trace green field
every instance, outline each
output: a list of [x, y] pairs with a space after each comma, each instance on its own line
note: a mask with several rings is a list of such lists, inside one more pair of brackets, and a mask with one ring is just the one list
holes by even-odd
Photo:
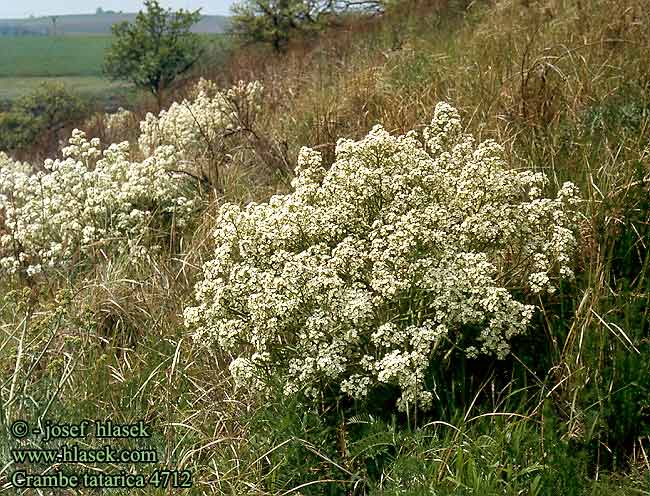
[[111, 95], [116, 96], [127, 92], [133, 88], [126, 83], [110, 81], [101, 77], [93, 76], [70, 76], [66, 77], [16, 77], [0, 78], [0, 101], [11, 101], [23, 95], [31, 93], [44, 83], [62, 83], [67, 89], [85, 96], [102, 96], [104, 100], [110, 100]]
[[[102, 76], [102, 66], [105, 52], [110, 46], [112, 37], [108, 35], [73, 35], [69, 36], [0, 36], [0, 101], [12, 100], [22, 95], [28, 94], [43, 82], [61, 82], [69, 89], [85, 95], [97, 96], [106, 101], [129, 90], [130, 85], [123, 82], [112, 82]], [[223, 46], [223, 35], [204, 34], [209, 50], [213, 52]]]
[[0, 100], [8, 101], [30, 93], [44, 82], [63, 83], [67, 89], [89, 96], [100, 96], [108, 101], [111, 96], [125, 91], [125, 84], [109, 81], [102, 76], [102, 63], [106, 49], [110, 46], [111, 36], [9, 36], [0, 38]]
[[110, 46], [112, 36], [94, 35], [92, 36], [22, 36], [0, 37], [0, 77], [32, 77], [75, 76], [100, 76], [102, 63], [106, 49]]
[[111, 82], [102, 77], [102, 63], [105, 51], [110, 46], [111, 36], [91, 35], [87, 36], [22, 36], [0, 37], [0, 100], [12, 100], [22, 95], [30, 93], [43, 82], [61, 82], [69, 89], [80, 93], [94, 95], [103, 93], [108, 90], [112, 93], [125, 84]]

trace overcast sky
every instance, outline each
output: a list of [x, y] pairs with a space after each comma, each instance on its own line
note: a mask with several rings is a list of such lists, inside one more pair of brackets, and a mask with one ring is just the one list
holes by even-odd
[[[127, 12], [136, 12], [142, 9], [143, 4], [142, 0], [16, 0], [0, 0], [0, 18], [23, 18], [32, 15], [36, 16], [74, 14], [95, 13], [97, 7], [101, 7], [105, 10], [111, 10]], [[182, 8], [192, 10], [202, 8], [202, 14], [220, 14], [225, 15], [229, 14], [229, 8], [234, 0], [160, 0], [161, 5], [174, 9]]]

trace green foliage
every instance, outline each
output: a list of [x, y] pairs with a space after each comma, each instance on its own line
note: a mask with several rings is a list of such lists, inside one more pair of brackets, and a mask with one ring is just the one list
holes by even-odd
[[[641, 490], [649, 478], [641, 473], [634, 473], [637, 480], [622, 484], [604, 470], [599, 481], [592, 480], [592, 468], [597, 461], [588, 448], [562, 438], [558, 418], [549, 400], [542, 409], [544, 416], [541, 421], [515, 414], [504, 415], [478, 410], [472, 418], [459, 407], [450, 419], [430, 421], [416, 428], [409, 428], [403, 418], [329, 411], [317, 412], [300, 403], [271, 401], [250, 414], [246, 419], [249, 432], [245, 449], [238, 453], [237, 463], [247, 467], [261, 494], [287, 494], [296, 491], [303, 495], [403, 496], [458, 495], [527, 495], [534, 496], [620, 494]], [[230, 472], [228, 464], [222, 464], [224, 472]]]
[[0, 149], [10, 151], [31, 145], [38, 134], [39, 130], [34, 121], [33, 117], [17, 112], [6, 112], [0, 113]]
[[371, 0], [356, 2], [333, 0], [241, 0], [232, 7], [233, 16], [230, 30], [245, 42], [250, 43], [258, 42], [271, 44], [276, 52], [285, 52], [289, 41], [297, 35], [317, 32], [327, 25], [335, 21], [339, 16], [353, 5], [358, 9], [379, 10], [383, 2], [379, 0]]
[[618, 132], [638, 132], [643, 130], [650, 118], [650, 101], [645, 101], [642, 91], [630, 84], [630, 88], [620, 89], [619, 93], [589, 107], [584, 113], [583, 122], [586, 130], [597, 137]]
[[0, 149], [11, 151], [22, 151], [34, 146], [39, 143], [49, 142], [57, 139], [59, 131], [77, 120], [87, 112], [87, 104], [77, 95], [69, 91], [61, 84], [52, 84], [44, 83], [32, 93], [16, 100], [9, 112], [0, 113]]
[[200, 36], [190, 32], [190, 28], [201, 19], [200, 11], [189, 12], [182, 9], [176, 12], [162, 9], [157, 0], [145, 0], [146, 11], [140, 11], [133, 24], [125, 22], [114, 25], [112, 29], [115, 39], [106, 56], [104, 67], [105, 73], [114, 79], [127, 79], [139, 87], [149, 90], [157, 97], [160, 105], [161, 94], [178, 76], [186, 72], [197, 62], [202, 52], [202, 40]]
[[14, 103], [13, 110], [16, 112], [33, 117], [40, 125], [44, 129], [62, 125], [80, 116], [85, 109], [85, 105], [79, 97], [71, 93], [62, 85], [43, 84], [40, 88], [31, 94], [21, 98]]

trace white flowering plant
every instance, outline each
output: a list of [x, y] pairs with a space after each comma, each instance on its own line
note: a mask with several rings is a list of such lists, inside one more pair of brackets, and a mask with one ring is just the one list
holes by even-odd
[[0, 156], [0, 273], [10, 274], [20, 271], [33, 275], [49, 267], [60, 268], [100, 249], [111, 249], [134, 256], [142, 256], [158, 242], [168, 237], [172, 226], [180, 228], [187, 222], [194, 209], [186, 177], [168, 172], [177, 160], [174, 148], [170, 146], [157, 147], [144, 161], [132, 161], [129, 155], [129, 143], [112, 144], [102, 152], [99, 140], [95, 138], [88, 140], [82, 131], [75, 130], [69, 140], [70, 146], [63, 149], [64, 160], [45, 160], [44, 171], [33, 172], [26, 164], [16, 164], [5, 155]]
[[229, 369], [238, 383], [263, 392], [274, 374], [280, 374], [287, 396], [300, 392], [315, 399], [328, 387], [361, 400], [382, 384], [399, 387], [398, 408], [431, 407], [433, 396], [425, 378], [430, 365], [452, 347], [459, 347], [469, 356], [485, 354], [503, 358], [509, 353], [512, 338], [525, 332], [536, 308], [516, 299], [513, 294], [553, 292], [558, 279], [572, 277], [572, 256], [575, 246], [577, 188], [571, 183], [564, 184], [554, 199], [541, 196], [548, 179], [543, 174], [507, 169], [501, 147], [492, 140], [477, 144], [471, 136], [463, 135], [458, 111], [441, 102], [421, 137], [415, 131], [396, 137], [377, 125], [362, 141], [338, 140], [334, 164], [326, 171], [319, 153], [306, 147], [300, 152], [291, 194], [273, 196], [268, 203], [239, 206], [227, 204], [221, 208], [214, 234], [216, 245], [215, 257], [203, 266], [204, 279], [196, 285], [196, 306], [186, 308], [184, 316], [197, 341], [235, 355]]
[[147, 156], [160, 145], [172, 145], [176, 147], [184, 171], [198, 176], [212, 183], [219, 182], [219, 169], [230, 160], [233, 151], [240, 143], [235, 139], [243, 134], [252, 132], [253, 124], [261, 106], [263, 87], [258, 81], [246, 83], [242, 81], [228, 89], [219, 91], [215, 83], [201, 78], [191, 92], [193, 99], [173, 103], [169, 109], [161, 111], [158, 117], [149, 112], [140, 124], [141, 134], [138, 140], [142, 153]]
[[134, 128], [138, 122], [135, 114], [131, 111], [120, 107], [116, 112], [103, 114], [102, 119], [105, 132], [112, 142], [125, 139], [130, 129]]

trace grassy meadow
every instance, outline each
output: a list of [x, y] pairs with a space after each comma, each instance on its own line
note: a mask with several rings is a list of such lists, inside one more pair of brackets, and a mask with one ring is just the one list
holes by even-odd
[[[103, 34], [70, 34], [53, 36], [0, 36], [0, 100], [11, 101], [17, 97], [31, 93], [41, 83], [63, 83], [69, 90], [94, 98], [98, 97], [103, 101], [110, 102], [111, 96], [119, 97], [132, 92], [128, 83], [110, 81], [102, 75], [102, 66], [105, 52], [111, 44], [111, 35]], [[218, 34], [203, 34], [208, 50], [213, 52], [222, 50], [223, 36]]]
[[111, 94], [117, 96], [126, 93], [128, 85], [122, 82], [112, 82], [102, 76], [102, 63], [105, 51], [110, 45], [112, 37], [105, 35], [80, 36], [0, 36], [0, 100], [11, 101], [21, 96], [30, 94], [43, 83], [61, 83], [69, 90], [91, 98], [100, 98], [109, 103]]
[[111, 45], [111, 35], [96, 35], [94, 36], [12, 36], [0, 37], [0, 74], [3, 78], [8, 77], [21, 77], [25, 78], [42, 77], [78, 77], [101, 76], [101, 66], [105, 51]]
[[10, 102], [21, 96], [27, 95], [32, 93], [45, 83], [56, 84], [60, 84], [69, 90], [84, 96], [93, 98], [100, 97], [108, 102], [111, 98], [132, 93], [132, 89], [129, 85], [122, 82], [118, 82], [108, 81], [104, 78], [99, 76], [56, 76], [52, 77], [12, 77], [0, 78], [0, 101], [5, 101]]
[[[75, 254], [72, 265], [28, 277], [15, 274], [0, 280], [0, 494], [34, 494], [11, 486], [11, 425], [15, 420], [77, 422], [83, 419], [110, 419], [123, 424], [143, 419], [155, 432], [144, 444], [158, 452], [158, 467], [192, 471], [192, 487], [104, 490], [102, 494], [132, 495], [381, 496], [503, 495], [514, 496], [650, 496], [650, 65], [650, 16], [643, 0], [453, 1], [404, 1], [375, 19], [352, 18], [309, 39], [294, 39], [286, 54], [275, 54], [266, 46], [240, 46], [216, 63], [201, 61], [200, 73], [226, 87], [240, 80], [261, 82], [266, 92], [249, 141], [235, 142], [222, 159], [209, 162], [220, 180], [209, 192], [196, 193], [200, 203], [187, 227], [170, 227], [168, 243], [159, 244], [146, 260], [98, 249], [90, 260]], [[183, 310], [194, 303], [195, 284], [203, 278], [202, 265], [215, 257], [214, 231], [220, 206], [227, 202], [242, 206], [288, 192], [301, 146], [320, 150], [325, 168], [333, 163], [338, 138], [362, 139], [377, 122], [394, 134], [421, 129], [441, 100], [459, 108], [465, 133], [502, 143], [508, 168], [545, 173], [549, 180], [546, 193], [551, 197], [569, 180], [580, 190], [575, 278], [561, 283], [554, 294], [516, 296], [537, 307], [527, 333], [512, 339], [512, 353], [504, 359], [468, 358], [455, 346], [431, 362], [437, 372], [433, 409], [398, 412], [389, 386], [365, 402], [324, 393], [321, 402], [284, 396], [280, 374], [270, 368], [271, 395], [236, 386], [228, 368], [234, 357], [219, 348], [206, 349], [183, 324]], [[49, 70], [30, 59], [48, 46], [65, 78], [93, 81], [106, 37], [89, 37], [86, 49], [62, 39], [23, 39], [11, 54], [0, 48], [0, 96], [5, 82], [16, 85]], [[92, 134], [130, 140], [136, 150], [137, 121], [113, 135], [101, 119], [85, 130]], [[135, 464], [100, 464], [96, 472], [149, 471]], [[86, 489], [66, 489], [55, 494], [82, 495], [97, 494]], [[168, 104], [190, 94], [188, 87], [167, 96]], [[102, 442], [86, 439], [86, 447], [100, 448]], [[0, 211], [0, 235], [7, 230]], [[29, 439], [28, 447], [45, 446]]]

